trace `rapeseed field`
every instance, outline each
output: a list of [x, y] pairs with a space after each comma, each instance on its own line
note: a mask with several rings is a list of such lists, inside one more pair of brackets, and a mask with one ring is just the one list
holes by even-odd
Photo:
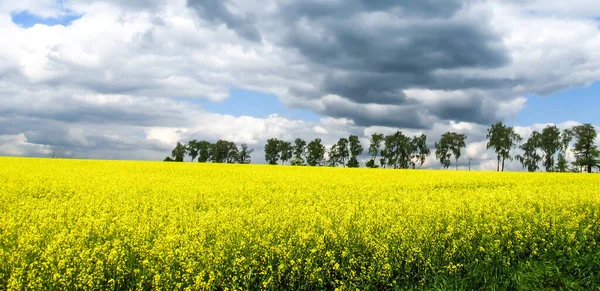
[[600, 176], [580, 174], [513, 173], [407, 170], [322, 168], [278, 166], [0, 158], [0, 289], [17, 290], [113, 290], [146, 289], [169, 290], [230, 290], [281, 289], [308, 290], [335, 289], [349, 290], [414, 289], [590, 289], [600, 282]]

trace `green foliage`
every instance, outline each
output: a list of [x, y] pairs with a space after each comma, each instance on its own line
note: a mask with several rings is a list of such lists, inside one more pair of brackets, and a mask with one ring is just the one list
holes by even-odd
[[348, 159], [350, 155], [348, 147], [349, 143], [349, 140], [345, 138], [340, 138], [337, 144], [335, 156], [336, 156], [337, 160], [341, 165], [345, 167], [346, 166], [346, 162]]
[[175, 162], [183, 162], [184, 160], [185, 155], [187, 151], [186, 146], [183, 144], [179, 142], [178, 142], [176, 146], [173, 150], [172, 152], [172, 156]]
[[348, 140], [349, 140], [349, 148], [350, 158], [347, 163], [347, 166], [351, 168], [357, 168], [360, 166], [358, 161], [358, 157], [362, 154], [364, 149], [357, 135], [351, 135]]
[[279, 145], [280, 144], [279, 140], [275, 138], [270, 138], [265, 145], [264, 149], [265, 157], [266, 162], [271, 165], [277, 165], [278, 162], [280, 158]]
[[299, 165], [298, 163], [304, 165], [304, 158], [306, 155], [306, 148], [307, 142], [299, 138], [296, 138], [294, 142], [293, 151], [293, 156], [296, 160], [296, 164]]
[[413, 169], [416, 167], [421, 168], [427, 158], [431, 152], [427, 145], [427, 137], [424, 133], [420, 136], [416, 137], [418, 136], [413, 137], [412, 142], [412, 149], [413, 151], [411, 157], [411, 161]]
[[492, 125], [488, 130], [487, 136], [488, 142], [486, 146], [487, 149], [492, 149], [496, 152], [498, 161], [497, 166], [497, 171], [504, 170], [505, 160], [512, 160], [512, 157], [510, 153], [512, 149], [516, 148], [518, 143], [522, 140], [520, 136], [515, 132], [513, 127], [509, 127], [500, 122], [497, 123]]
[[560, 150], [562, 145], [561, 140], [561, 133], [559, 129], [555, 126], [547, 126], [542, 132], [540, 138], [540, 148], [543, 153], [543, 164], [547, 172], [555, 172], [555, 156]]
[[461, 155], [461, 149], [465, 147], [466, 145], [465, 141], [467, 137], [465, 134], [459, 134], [455, 132], [445, 132], [442, 136], [439, 142], [435, 142], [436, 152], [436, 156], [445, 169], [448, 169], [451, 164], [451, 158], [453, 154], [456, 162], [455, 166], [458, 171], [458, 160]]
[[594, 127], [590, 124], [585, 124], [573, 127], [574, 136], [577, 140], [572, 151], [573, 151], [576, 160], [574, 163], [576, 166], [584, 168], [588, 173], [591, 173], [593, 168], [597, 168], [600, 167], [600, 152], [595, 144], [595, 140], [597, 136], [597, 133]]
[[280, 155], [281, 163], [283, 164], [290, 160], [292, 158], [293, 152], [293, 147], [291, 143], [286, 141], [281, 141], [280, 139], [278, 146], [278, 150]]
[[380, 153], [380, 149], [383, 141], [384, 141], [384, 134], [379, 134], [375, 133], [371, 136], [369, 149], [368, 151], [370, 155], [371, 153], [372, 159], [367, 163], [367, 167], [372, 168], [376, 168], [378, 167], [376, 163], [378, 154]]
[[540, 132], [534, 131], [530, 137], [525, 143], [520, 146], [521, 150], [523, 150], [523, 154], [516, 156], [517, 160], [522, 164], [523, 168], [528, 170], [530, 172], [536, 172], [539, 168], [539, 163], [542, 161], [543, 157], [538, 153], [538, 149], [540, 146], [542, 138]]
[[319, 166], [323, 165], [324, 160], [325, 152], [326, 151], [325, 146], [322, 145], [322, 142], [320, 138], [316, 138], [316, 139], [310, 142], [307, 147], [307, 154], [306, 161], [307, 159], [307, 164], [311, 166]]
[[249, 164], [251, 161], [251, 156], [250, 156], [253, 151], [253, 150], [248, 148], [247, 144], [242, 144], [241, 147], [241, 149], [238, 154], [236, 162], [240, 164]]

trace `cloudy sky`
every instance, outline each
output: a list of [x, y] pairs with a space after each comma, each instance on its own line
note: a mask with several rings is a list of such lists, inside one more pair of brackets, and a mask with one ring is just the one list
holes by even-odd
[[[352, 133], [361, 137], [366, 148], [371, 133], [391, 133], [400, 130], [409, 135], [427, 133], [431, 144], [445, 131], [467, 133], [469, 143], [465, 154], [474, 158], [474, 168], [495, 169], [495, 155], [485, 150], [485, 133], [490, 124], [501, 120], [515, 127], [524, 137], [552, 122], [564, 128], [581, 122], [600, 125], [600, 49], [600, 2], [593, 0], [422, 0], [418, 1], [322, 0], [0, 0], [0, 155], [47, 156], [56, 147], [69, 157], [82, 158], [163, 160], [177, 141], [226, 139], [256, 148], [252, 162], [264, 162], [262, 149], [267, 138], [322, 138], [327, 145]], [[508, 168], [521, 169], [517, 163], [511, 163]], [[426, 166], [438, 167], [432, 158]]]

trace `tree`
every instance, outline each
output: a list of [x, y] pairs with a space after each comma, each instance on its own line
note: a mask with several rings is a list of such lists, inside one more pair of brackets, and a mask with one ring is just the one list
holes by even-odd
[[253, 149], [248, 149], [248, 145], [246, 144], [242, 144], [241, 147], [241, 149], [238, 154], [236, 162], [240, 164], [249, 164], [251, 161], [251, 154], [253, 151]]
[[506, 127], [505, 129], [504, 142], [502, 145], [502, 149], [500, 152], [502, 160], [502, 166], [501, 171], [504, 171], [505, 165], [505, 160], [512, 160], [513, 159], [510, 153], [511, 150], [517, 147], [518, 143], [520, 143], [522, 139], [520, 135], [515, 132], [513, 127]]
[[486, 137], [488, 141], [486, 148], [489, 149], [493, 149], [497, 155], [497, 171], [500, 171], [501, 154], [504, 135], [505, 127], [501, 121], [497, 123], [492, 125], [488, 130]]
[[440, 162], [443, 165], [444, 169], [448, 169], [451, 163], [451, 155], [450, 146], [448, 142], [442, 137], [440, 141], [435, 143], [435, 147], [436, 149], [435, 153], [436, 157]]
[[184, 157], [186, 153], [186, 146], [183, 144], [179, 142], [178, 142], [176, 146], [172, 151], [172, 156], [175, 162], [182, 162], [184, 161]]
[[466, 135], [453, 132], [447, 132], [442, 135], [441, 140], [437, 143], [435, 143], [436, 151], [436, 156], [440, 161], [446, 170], [450, 165], [450, 160], [452, 155], [454, 155], [455, 161], [456, 170], [458, 170], [458, 160], [461, 155], [461, 149], [466, 146], [465, 139], [466, 141]]
[[282, 165], [288, 161], [292, 158], [293, 150], [292, 144], [289, 142], [283, 141], [279, 141], [278, 148], [279, 154], [280, 152], [280, 157]]
[[337, 143], [337, 155], [339, 159], [340, 164], [344, 167], [346, 166], [346, 162], [350, 156], [348, 147], [349, 143], [348, 139], [344, 138], [340, 138], [338, 142]]
[[396, 164], [396, 160], [395, 139], [394, 135], [387, 135], [384, 139], [384, 148], [381, 152], [382, 157], [380, 161], [382, 165], [382, 167], [395, 166]]
[[427, 145], [427, 138], [425, 134], [421, 134], [423, 135], [417, 137], [413, 137], [412, 142], [412, 147], [413, 151], [411, 157], [411, 161], [413, 169], [418, 165], [418, 168], [421, 168], [425, 161], [427, 157], [431, 152]]
[[198, 145], [198, 141], [196, 140], [192, 140], [190, 141], [189, 141], [186, 147], [187, 152], [190, 157], [192, 162], [195, 160], [199, 153]]
[[325, 152], [325, 146], [323, 146], [321, 142], [322, 142], [320, 138], [317, 138], [309, 143], [307, 146], [307, 154], [306, 161], [307, 159], [307, 164], [311, 166], [319, 166], [323, 164]]
[[277, 165], [277, 163], [280, 157], [279, 148], [279, 140], [274, 138], [270, 138], [267, 142], [264, 148], [266, 162], [270, 164], [271, 165]]
[[238, 161], [239, 155], [239, 150], [236, 144], [232, 142], [227, 142], [227, 149], [228, 149], [226, 157], [226, 163], [235, 163]]
[[299, 165], [304, 165], [304, 158], [306, 154], [306, 148], [307, 142], [299, 138], [296, 138], [294, 142], [293, 153], [293, 157], [294, 161], [293, 162], [291, 161], [292, 164]]
[[547, 172], [553, 172], [555, 165], [555, 154], [560, 150], [561, 146], [561, 134], [559, 129], [555, 126], [548, 126], [544, 128], [540, 136], [540, 141], [539, 146], [544, 154], [543, 159], [543, 164]]
[[214, 146], [210, 142], [206, 141], [201, 141], [196, 144], [196, 146], [198, 150], [198, 162], [206, 163], [207, 162], [211, 161], [212, 157], [212, 150]]
[[164, 162], [174, 162], [174, 160], [170, 157], [166, 157], [164, 160]]
[[518, 161], [522, 164], [523, 168], [528, 170], [530, 172], [534, 172], [539, 168], [539, 164], [542, 160], [543, 157], [538, 153], [538, 149], [541, 143], [541, 135], [538, 131], [534, 131], [526, 142], [519, 147], [523, 150], [523, 155], [517, 155], [516, 157]]
[[595, 140], [597, 136], [597, 133], [594, 127], [590, 124], [583, 124], [572, 128], [576, 141], [572, 150], [575, 156], [575, 160], [574, 165], [584, 168], [589, 173], [591, 173], [593, 168], [597, 168], [600, 167], [600, 152], [595, 144]]
[[348, 167], [353, 168], [358, 168], [359, 166], [358, 157], [362, 154], [364, 149], [357, 135], [351, 135], [348, 140], [349, 140], [349, 148], [350, 158], [347, 164]]
[[380, 151], [381, 145], [384, 139], [384, 135], [380, 134], [374, 133], [371, 137], [369, 149], [369, 154], [371, 154], [372, 158], [367, 164], [367, 167], [372, 168], [377, 168], [378, 166], [376, 165], [377, 157]]
[[328, 151], [328, 165], [331, 167], [335, 167], [339, 164], [341, 164], [340, 149], [339, 151], [338, 144], [333, 144], [329, 150]]
[[509, 127], [500, 122], [492, 125], [488, 130], [486, 138], [488, 138], [487, 149], [493, 149], [497, 155], [497, 171], [500, 171], [500, 165], [502, 165], [502, 171], [504, 171], [505, 160], [512, 160], [512, 157], [510, 153], [511, 150], [517, 147], [517, 143], [521, 141], [521, 137], [515, 132], [513, 127]]
[[558, 156], [556, 171], [561, 172], [568, 172], [569, 170], [568, 159], [568, 150], [570, 146], [572, 140], [574, 136], [574, 132], [573, 131], [569, 129], [565, 129], [561, 134], [561, 139], [560, 152]]
[[237, 154], [237, 147], [232, 143], [225, 140], [219, 140], [214, 144], [212, 146], [212, 158], [213, 162], [218, 163], [229, 163], [233, 162], [234, 158]]
[[290, 164], [293, 166], [305, 166], [304, 160], [300, 158], [294, 157], [293, 156], [290, 160]]

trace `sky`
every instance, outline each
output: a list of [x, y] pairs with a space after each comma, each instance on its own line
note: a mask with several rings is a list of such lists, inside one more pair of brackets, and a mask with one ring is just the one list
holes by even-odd
[[[90, 0], [40, 0], [0, 1], [0, 155], [50, 157], [55, 148], [68, 158], [163, 160], [178, 141], [225, 139], [254, 148], [253, 163], [264, 163], [263, 147], [269, 137], [287, 140], [321, 138], [327, 146], [351, 134], [358, 135], [366, 149], [370, 134], [400, 131], [408, 135], [427, 134], [430, 147], [443, 132], [454, 131], [468, 135], [464, 157], [473, 157], [473, 169], [492, 170], [496, 168], [495, 154], [486, 149], [485, 133], [490, 124], [501, 121], [513, 126], [524, 138], [551, 123], [564, 129], [584, 122], [600, 126], [600, 2], [591, 0], [445, 0], [400, 1], [340, 0], [154, 0], [142, 1]], [[439, 164], [430, 156], [425, 167], [439, 169]], [[510, 171], [523, 169], [514, 161], [508, 164]], [[464, 169], [466, 160], [458, 162]]]

